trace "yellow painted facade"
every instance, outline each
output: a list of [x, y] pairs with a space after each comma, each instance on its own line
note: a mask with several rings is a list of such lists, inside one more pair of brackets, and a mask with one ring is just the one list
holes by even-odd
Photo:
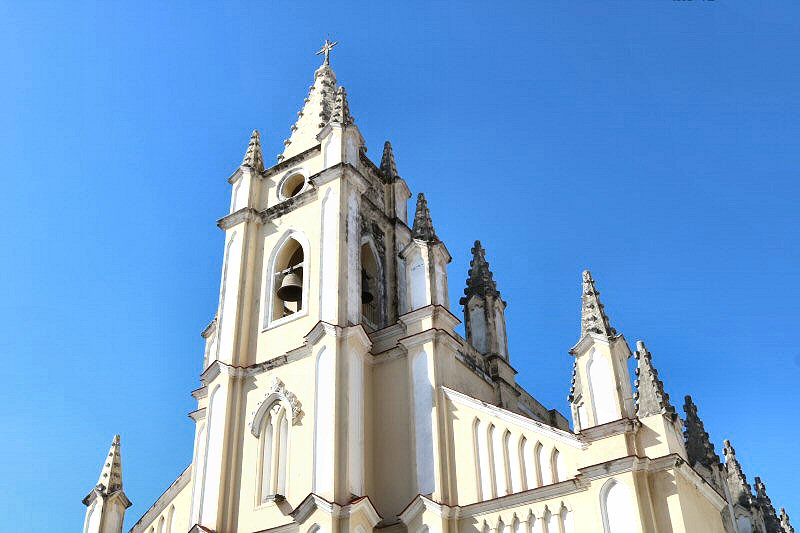
[[[201, 386], [193, 392], [198, 408], [189, 415], [197, 426], [191, 464], [130, 530], [134, 533], [368, 532], [623, 533], [714, 533], [747, 531], [740, 518], [747, 518], [752, 531], [772, 532], [770, 508], [758, 494], [749, 502], [733, 501], [736, 478], [702, 438], [690, 446], [642, 343], [636, 351], [639, 375], [634, 389], [626, 364], [632, 353], [624, 337], [611, 328], [589, 272], [583, 274], [582, 336], [571, 351], [575, 368], [571, 398], [572, 426], [561, 413], [543, 406], [517, 384], [505, 334], [504, 305], [479, 242], [475, 245], [463, 305], [467, 338], [458, 335], [447, 289], [448, 250], [435, 234], [426, 202], [420, 195], [412, 221], [405, 211], [411, 192], [400, 177], [388, 142], [379, 165], [367, 158], [365, 144], [326, 56], [277, 164], [265, 169], [259, 134], [254, 131], [243, 163], [231, 177], [231, 209], [218, 223], [225, 235], [219, 304], [215, 317], [203, 333], [206, 343]], [[122, 523], [107, 517], [106, 506], [123, 513], [129, 504], [122, 491], [121, 470], [112, 465], [87, 499], [86, 533], [120, 533]], [[116, 486], [103, 480], [119, 476]]]

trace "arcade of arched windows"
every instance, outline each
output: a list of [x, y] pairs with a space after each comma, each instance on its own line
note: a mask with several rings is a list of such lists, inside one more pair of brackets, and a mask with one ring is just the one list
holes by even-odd
[[473, 425], [473, 451], [476, 468], [477, 491], [480, 500], [487, 500], [518, 492], [556, 483], [567, 480], [566, 468], [562, 452], [554, 445], [537, 440], [522, 434], [513, 434], [509, 429], [499, 427], [494, 423], [475, 418]]

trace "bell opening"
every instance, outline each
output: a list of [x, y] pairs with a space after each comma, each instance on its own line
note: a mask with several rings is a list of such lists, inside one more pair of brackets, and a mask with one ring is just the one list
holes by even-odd
[[279, 253], [276, 260], [273, 275], [275, 279], [274, 283], [275, 289], [272, 307], [272, 320], [292, 315], [302, 310], [304, 293], [303, 280], [303, 266], [304, 256], [302, 247], [295, 239], [289, 239]]

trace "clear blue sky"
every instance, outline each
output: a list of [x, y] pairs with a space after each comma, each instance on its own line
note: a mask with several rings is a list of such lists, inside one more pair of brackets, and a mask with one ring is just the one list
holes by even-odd
[[774, 502], [800, 520], [797, 393], [800, 364], [798, 333], [798, 180], [800, 172], [800, 6], [795, 2], [632, 0], [496, 3], [432, 2], [253, 2], [211, 7], [212, 2], [93, 2], [3, 2], [0, 6], [0, 56], [4, 74], [0, 89], [0, 159], [3, 175], [0, 350], [5, 365], [0, 452], [0, 529], [70, 532], [81, 528], [84, 508], [79, 501], [93, 486], [113, 435], [121, 432], [125, 489], [133, 503], [125, 523], [131, 526], [191, 459], [193, 399], [202, 357], [201, 330], [213, 316], [217, 300], [223, 236], [214, 223], [229, 207], [228, 177], [241, 161], [251, 129], [261, 129], [268, 163], [280, 151], [319, 62], [313, 54], [328, 32], [339, 42], [332, 62], [374, 159], [388, 137], [394, 144], [400, 172], [414, 192], [426, 192], [438, 232], [454, 257], [449, 272], [453, 303], [462, 291], [473, 239], [482, 239], [507, 307], [511, 357], [522, 383], [545, 403], [566, 413], [571, 364], [567, 351], [579, 335], [580, 270], [591, 267], [613, 323], [632, 342], [644, 338], [676, 406], [691, 392], [720, 454], [723, 437], [732, 439], [750, 479], [760, 473]]

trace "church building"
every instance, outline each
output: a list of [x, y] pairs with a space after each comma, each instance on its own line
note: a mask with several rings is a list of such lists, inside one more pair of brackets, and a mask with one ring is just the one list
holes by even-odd
[[[412, 219], [406, 214], [411, 191], [400, 176], [391, 144], [386, 142], [379, 162], [373, 162], [330, 63], [331, 41], [319, 53], [324, 57], [276, 164], [266, 168], [258, 131], [252, 132], [242, 163], [230, 177], [230, 211], [216, 223], [225, 235], [218, 308], [202, 334], [205, 344], [199, 387], [191, 392], [198, 405], [189, 415], [196, 429], [191, 463], [133, 525], [130, 533], [464, 533], [793, 533], [786, 511], [776, 512], [759, 477], [751, 488], [732, 444], [725, 440], [720, 459], [690, 396], [686, 396], [683, 416], [672, 406], [645, 342], [637, 341], [633, 352], [624, 335], [613, 328], [589, 270], [576, 277], [576, 300], [580, 288], [580, 337], [564, 340], [573, 370], [571, 387], [563, 383], [570, 407], [569, 417], [541, 403], [518, 384], [506, 334], [505, 304], [481, 243], [475, 242], [463, 293], [458, 300], [464, 319], [452, 315], [448, 281], [449, 251], [437, 235], [424, 194], [418, 194]], [[125, 511], [132, 505], [123, 488], [120, 437], [115, 436], [98, 481], [82, 502], [87, 506], [83, 533], [121, 533]], [[627, 369], [630, 357], [636, 361], [635, 382]], [[463, 319], [466, 339], [455, 331]]]

